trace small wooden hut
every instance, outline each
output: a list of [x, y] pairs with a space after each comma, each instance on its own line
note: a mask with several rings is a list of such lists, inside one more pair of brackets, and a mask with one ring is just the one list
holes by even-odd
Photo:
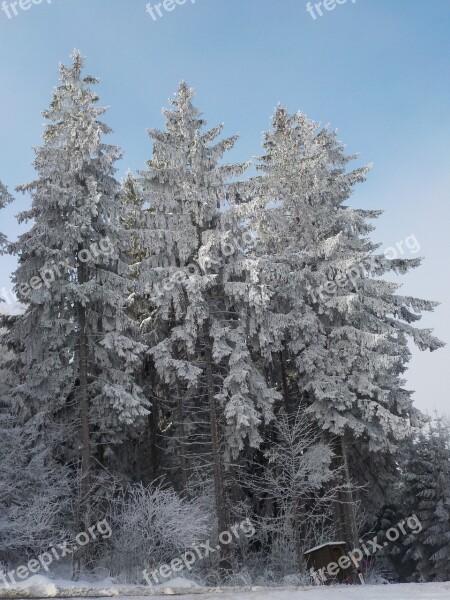
[[[313, 569], [317, 574], [315, 578], [317, 584], [330, 584], [334, 582], [344, 582], [348, 575], [348, 571], [343, 570], [338, 564], [339, 558], [346, 556], [346, 543], [341, 541], [328, 542], [307, 550], [304, 554], [309, 569]], [[334, 564], [338, 565], [338, 569], [332, 568], [330, 574], [329, 567]], [[324, 575], [323, 578], [318, 574], [321, 569]], [[349, 566], [352, 564], [348, 558]]]

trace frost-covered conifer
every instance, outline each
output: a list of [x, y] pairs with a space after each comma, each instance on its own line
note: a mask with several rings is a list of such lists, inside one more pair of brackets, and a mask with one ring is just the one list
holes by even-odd
[[443, 418], [437, 418], [430, 426], [428, 431], [423, 429], [407, 448], [407, 453], [402, 466], [403, 500], [410, 514], [415, 512], [422, 526], [421, 531], [409, 535], [407, 541], [409, 549], [405, 556], [405, 560], [412, 559], [416, 565], [416, 577], [422, 581], [449, 581], [450, 577], [450, 428]]
[[[106, 442], [114, 444], [126, 439], [128, 428], [147, 414], [147, 402], [133, 377], [145, 347], [137, 341], [135, 324], [126, 313], [124, 303], [129, 291], [128, 268], [122, 259], [124, 231], [121, 221], [122, 213], [120, 186], [115, 177], [115, 162], [122, 156], [119, 149], [104, 142], [103, 137], [111, 131], [99, 118], [106, 110], [97, 106], [98, 98], [92, 87], [98, 80], [82, 74], [83, 58], [76, 50], [72, 55], [73, 65], [60, 67], [60, 84], [54, 91], [50, 108], [43, 113], [46, 122], [43, 145], [36, 149], [34, 165], [38, 175], [36, 180], [17, 189], [32, 194], [32, 208], [19, 215], [19, 222], [33, 220], [33, 226], [11, 247], [19, 256], [19, 265], [13, 277], [17, 296], [28, 308], [15, 323], [7, 338], [17, 351], [11, 372], [14, 382], [11, 402], [26, 421], [29, 435], [41, 436], [45, 430], [59, 428], [65, 457], [75, 460], [81, 458], [83, 481], [88, 482], [94, 453], [100, 459], [113, 455], [110, 448], [102, 447]], [[84, 503], [89, 495], [87, 483], [82, 493]]]
[[415, 328], [422, 311], [432, 311], [437, 303], [396, 294], [399, 285], [380, 279], [384, 273], [402, 274], [420, 264], [420, 259], [397, 258], [392, 260], [376, 252], [378, 246], [370, 241], [369, 234], [373, 229], [371, 221], [380, 215], [379, 211], [352, 209], [345, 205], [355, 185], [364, 181], [368, 167], [347, 171], [348, 164], [354, 157], [345, 155], [335, 133], [320, 128], [300, 113], [292, 115], [279, 106], [273, 121], [273, 129], [265, 135], [265, 155], [259, 164], [264, 176], [255, 181], [256, 194], [260, 196], [260, 206], [252, 220], [252, 226], [258, 234], [261, 278], [273, 293], [271, 308], [285, 326], [283, 331], [279, 328], [271, 348], [278, 351], [284, 342], [295, 362], [295, 374], [301, 397], [309, 403], [308, 411], [323, 428], [338, 436], [347, 431], [367, 442], [372, 450], [394, 448], [395, 442], [410, 431], [410, 418], [416, 418], [409, 392], [405, 391], [400, 377], [410, 356], [406, 339], [411, 337], [419, 348], [435, 350], [443, 344], [428, 331]]
[[260, 425], [272, 418], [272, 405], [277, 394], [268, 387], [251, 353], [249, 316], [255, 311], [261, 311], [266, 300], [264, 289], [255, 278], [254, 264], [246, 258], [241, 216], [229, 199], [234, 197], [227, 182], [242, 174], [246, 165], [223, 165], [221, 160], [226, 151], [233, 147], [236, 137], [215, 141], [223, 127], [202, 131], [205, 123], [192, 103], [193, 90], [182, 82], [171, 109], [165, 111], [167, 131], [151, 130], [150, 135], [154, 143], [153, 156], [139, 182], [145, 199], [151, 209], [146, 216], [146, 229], [141, 234], [142, 245], [148, 250], [148, 257], [139, 264], [141, 284], [147, 295], [151, 312], [144, 324], [156, 336], [151, 351], [160, 378], [172, 388], [173, 414], [178, 425], [178, 435], [185, 439], [188, 434], [184, 429], [185, 416], [192, 404], [206, 416], [209, 424], [208, 443], [212, 450], [216, 501], [220, 529], [227, 526], [223, 481], [223, 456], [236, 456], [246, 443], [255, 448], [261, 442]]
[[[381, 279], [384, 273], [402, 274], [421, 263], [419, 259], [389, 259], [375, 252], [379, 246], [370, 241], [369, 235], [373, 228], [371, 221], [380, 215], [379, 211], [351, 209], [346, 204], [356, 184], [364, 181], [369, 166], [348, 171], [348, 165], [354, 157], [346, 155], [334, 132], [321, 128], [300, 113], [291, 115], [282, 107], [277, 108], [273, 121], [273, 128], [264, 138], [265, 155], [260, 160], [259, 168], [264, 175], [254, 180], [254, 191], [259, 207], [250, 217], [250, 227], [256, 232], [260, 282], [266, 284], [271, 301], [267, 316], [265, 355], [279, 357], [280, 373], [277, 380], [282, 384], [287, 408], [300, 401], [308, 405], [306, 411], [322, 429], [335, 437], [335, 453], [340, 458], [347, 482], [351, 476], [348, 457], [354, 441], [370, 450], [394, 451], [398, 440], [408, 436], [417, 413], [401, 378], [410, 356], [406, 340], [411, 337], [420, 349], [437, 349], [443, 344], [427, 330], [417, 329], [414, 324], [421, 312], [433, 310], [437, 303], [397, 295], [398, 285]], [[356, 520], [352, 513], [353, 497], [349, 492], [336, 505], [336, 523], [343, 538], [350, 545], [359, 544]], [[287, 378], [288, 366], [296, 386], [297, 397], [291, 398]]]

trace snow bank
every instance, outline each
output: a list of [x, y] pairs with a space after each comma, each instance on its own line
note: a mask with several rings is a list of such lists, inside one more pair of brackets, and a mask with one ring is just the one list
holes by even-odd
[[186, 589], [201, 589], [201, 586], [194, 582], [181, 577], [177, 577], [161, 584], [157, 586], [153, 586], [155, 590], [162, 590], [167, 588]]
[[11, 597], [15, 598], [20, 597], [55, 597], [57, 593], [58, 588], [55, 582], [44, 576], [40, 575], [34, 575], [28, 579], [13, 585], [8, 586], [4, 585], [0, 585], [0, 597]]
[[247, 588], [202, 588], [194, 582], [181, 578], [176, 578], [154, 587], [117, 585], [110, 578], [99, 582], [75, 582], [63, 580], [52, 580], [42, 575], [35, 575], [29, 579], [8, 588], [4, 585], [0, 585], [0, 599], [51, 598], [96, 598], [107, 597], [141, 599], [150, 596], [157, 598], [163, 598], [168, 595], [178, 595], [188, 600], [198, 600], [199, 596], [204, 600], [221, 598], [225, 600], [303, 600], [362, 600], [432, 600], [450, 600], [450, 583], [432, 584], [406, 584], [371, 586], [330, 586], [291, 588], [263, 588], [259, 587]]
[[186, 590], [203, 590], [196, 582], [180, 577], [174, 578], [155, 587], [141, 586], [134, 586], [118, 584], [110, 578], [95, 582], [79, 581], [75, 582], [61, 579], [54, 579], [41, 575], [35, 575], [25, 580], [9, 586], [0, 583], [0, 598], [50, 598], [91, 597], [137, 597], [169, 595], [178, 595]]

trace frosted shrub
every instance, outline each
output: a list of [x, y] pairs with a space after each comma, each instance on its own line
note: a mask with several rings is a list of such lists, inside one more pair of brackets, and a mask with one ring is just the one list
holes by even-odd
[[[9, 405], [3, 402], [4, 395], [0, 393], [0, 462], [1, 466], [0, 485], [0, 561], [12, 563], [30, 556], [34, 556], [66, 538], [67, 534], [66, 527], [69, 490], [68, 469], [54, 461], [48, 448], [34, 439], [31, 426], [21, 424]], [[3, 372], [4, 348], [0, 343], [0, 378]], [[46, 444], [51, 445], [50, 435]]]
[[196, 500], [189, 501], [182, 498], [172, 489], [161, 485], [145, 487], [139, 484], [128, 488], [116, 501], [113, 509], [115, 513], [111, 518], [113, 533], [111, 540], [112, 546], [112, 574], [125, 576], [127, 580], [141, 581], [143, 569], [154, 570], [162, 564], [168, 563], [186, 549], [196, 543], [201, 543], [210, 538], [210, 516]]

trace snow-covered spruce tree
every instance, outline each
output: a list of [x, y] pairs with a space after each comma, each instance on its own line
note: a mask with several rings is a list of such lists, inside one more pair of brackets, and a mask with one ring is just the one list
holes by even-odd
[[[151, 401], [151, 409], [147, 415], [146, 426], [147, 432], [136, 439], [132, 449], [134, 455], [127, 458], [133, 461], [133, 481], [148, 482], [156, 480], [161, 474], [160, 464], [162, 454], [167, 454], [163, 448], [159, 428], [159, 415], [158, 396], [160, 389], [156, 381], [157, 375], [150, 356], [144, 354], [136, 379], [145, 394]], [[126, 209], [123, 218], [123, 224], [128, 233], [126, 257], [130, 265], [134, 265], [130, 274], [132, 281], [131, 293], [127, 301], [128, 313], [135, 321], [140, 322], [148, 316], [148, 300], [136, 292], [136, 285], [138, 277], [138, 270], [135, 266], [146, 257], [147, 253], [141, 242], [142, 232], [145, 228], [146, 216], [152, 209], [144, 205], [144, 201], [134, 177], [129, 171], [122, 182], [122, 191], [123, 203]]]
[[421, 531], [409, 535], [406, 541], [409, 547], [404, 560], [412, 559], [416, 567], [415, 578], [420, 581], [450, 581], [450, 427], [442, 417], [437, 417], [426, 430], [421, 430], [408, 448], [402, 467], [403, 500], [402, 505], [406, 506], [409, 514], [415, 513], [422, 526]]
[[[342, 456], [347, 471], [346, 445], [356, 440], [357, 445], [365, 444], [370, 451], [394, 451], [397, 441], [406, 436], [417, 413], [400, 377], [409, 359], [407, 338], [412, 338], [419, 348], [434, 350], [443, 345], [427, 330], [417, 329], [414, 324], [420, 317], [419, 312], [433, 310], [436, 303], [395, 294], [398, 286], [378, 278], [387, 272], [402, 274], [420, 264], [420, 259], [389, 259], [375, 252], [378, 247], [368, 237], [373, 228], [370, 221], [380, 215], [379, 211], [349, 209], [345, 204], [355, 185], [364, 181], [368, 167], [347, 171], [347, 165], [354, 157], [345, 155], [335, 133], [321, 128], [300, 113], [291, 115], [282, 107], [277, 108], [273, 121], [273, 128], [264, 138], [265, 155], [261, 159], [259, 167], [264, 175], [254, 180], [254, 195], [259, 198], [259, 207], [251, 217], [251, 226], [258, 235], [259, 270], [260, 282], [266, 283], [271, 294], [270, 328], [274, 333], [266, 348], [272, 355], [286, 349], [295, 373], [300, 399], [308, 404], [307, 412], [319, 426], [340, 440], [337, 452]], [[345, 534], [349, 542], [357, 543], [356, 530]]]
[[128, 293], [128, 267], [121, 259], [124, 234], [121, 219], [120, 185], [115, 178], [115, 163], [121, 156], [120, 150], [101, 141], [111, 129], [98, 119], [107, 109], [97, 107], [98, 98], [91, 87], [98, 82], [92, 77], [82, 75], [83, 59], [77, 50], [72, 55], [73, 65], [60, 67], [60, 85], [55, 89], [50, 108], [44, 112], [46, 123], [43, 146], [36, 149], [35, 167], [39, 176], [36, 180], [17, 189], [31, 193], [32, 209], [19, 215], [20, 222], [33, 219], [33, 225], [11, 248], [19, 257], [19, 265], [13, 277], [17, 297], [28, 306], [25, 314], [17, 320], [8, 336], [16, 351], [12, 374], [15, 381], [11, 401], [27, 422], [28, 435], [41, 439], [58, 429], [62, 459], [81, 462], [82, 484], [78, 527], [89, 525], [90, 476], [93, 468], [93, 457], [101, 461], [113, 456], [111, 448], [104, 449], [104, 445], [122, 442], [129, 433], [129, 428], [147, 414], [147, 403], [134, 379], [134, 372], [145, 346], [135, 341], [135, 326], [124, 310], [124, 300]]
[[[141, 235], [141, 245], [148, 250], [148, 257], [139, 264], [140, 281], [148, 296], [150, 312], [142, 327], [148, 327], [156, 338], [152, 345], [151, 354], [160, 377], [171, 389], [173, 426], [184, 447], [198, 435], [206, 435], [211, 454], [217, 519], [219, 531], [226, 529], [228, 525], [223, 462], [238, 455], [246, 443], [256, 448], [261, 442], [260, 425], [272, 418], [272, 405], [277, 396], [267, 385], [252, 357], [249, 345], [249, 316], [262, 309], [265, 299], [264, 291], [254, 277], [254, 266], [244, 253], [240, 217], [233, 204], [227, 203], [227, 182], [244, 172], [245, 165], [222, 165], [220, 161], [227, 150], [233, 147], [236, 137], [214, 142], [223, 127], [203, 132], [204, 121], [192, 103], [193, 90], [182, 82], [170, 109], [164, 112], [167, 125], [166, 131], [152, 130], [153, 156], [139, 182], [146, 201], [152, 209], [147, 215], [146, 229]], [[203, 414], [209, 431], [197, 429], [186, 416], [191, 406], [195, 407], [198, 421]]]

